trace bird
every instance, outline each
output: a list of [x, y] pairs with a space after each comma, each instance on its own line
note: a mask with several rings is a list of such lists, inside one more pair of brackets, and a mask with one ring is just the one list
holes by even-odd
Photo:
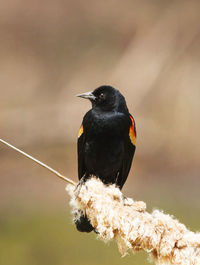
[[[92, 108], [86, 113], [84, 117], [78, 133], [77, 147], [78, 157], [78, 176], [80, 185], [84, 183], [93, 176], [98, 177], [105, 185], [114, 184], [120, 188], [121, 190], [126, 181], [129, 173], [136, 148], [136, 126], [134, 117], [129, 112], [124, 96], [114, 87], [107, 85], [103, 85], [90, 92], [76, 95], [81, 98], [87, 99], [92, 103]], [[75, 222], [77, 229], [82, 232], [91, 232], [93, 228], [86, 216], [83, 214], [80, 219]]]

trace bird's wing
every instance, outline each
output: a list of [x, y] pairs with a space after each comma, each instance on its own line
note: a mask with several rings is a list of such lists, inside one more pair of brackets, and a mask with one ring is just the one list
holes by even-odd
[[129, 135], [127, 136], [126, 134], [124, 141], [124, 154], [123, 158], [122, 167], [119, 173], [118, 182], [119, 187], [122, 188], [128, 176], [131, 166], [132, 162], [136, 147], [136, 128], [134, 119], [131, 115], [129, 116], [130, 122]]
[[86, 171], [85, 167], [84, 158], [84, 150], [85, 140], [85, 136], [84, 131], [83, 124], [82, 124], [79, 130], [78, 137], [78, 146], [77, 144], [78, 150], [78, 176], [79, 180], [83, 177]]

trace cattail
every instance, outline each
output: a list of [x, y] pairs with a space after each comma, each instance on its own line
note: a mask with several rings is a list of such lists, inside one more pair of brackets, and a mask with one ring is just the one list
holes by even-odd
[[33, 157], [16, 147], [1, 139], [0, 142], [6, 145], [47, 169], [63, 180], [69, 183], [66, 188], [71, 198], [70, 203], [74, 217], [74, 221], [78, 221], [85, 213], [97, 233], [99, 238], [105, 241], [115, 239], [121, 254], [125, 255], [130, 248], [133, 252], [144, 250], [148, 252], [157, 265], [200, 265], [200, 233], [195, 233], [188, 230], [185, 226], [171, 216], [164, 213], [158, 210], [154, 210], [151, 215], [146, 210], [146, 204], [143, 202], [136, 202], [129, 198], [124, 197], [120, 190], [114, 185], [105, 186], [101, 181], [93, 177], [83, 184], [76, 187], [76, 183], [72, 180], [64, 176], [44, 163]]
[[182, 224], [171, 216], [164, 213], [158, 210], [154, 210], [151, 214], [146, 211], [146, 204], [143, 202], [136, 202], [129, 198], [124, 197], [120, 190], [114, 185], [106, 186], [99, 180], [95, 178], [92, 178], [76, 190], [74, 186], [69, 184], [66, 189], [71, 197], [70, 204], [72, 208], [72, 211], [76, 219], [80, 218], [80, 213], [85, 213], [98, 234], [98, 237], [106, 242], [113, 239], [117, 242], [118, 248], [121, 254], [125, 255], [129, 249], [135, 252], [137, 251], [144, 250], [148, 252], [155, 264], [160, 265], [178, 264], [185, 265], [196, 265], [200, 264], [200, 234], [191, 232]]

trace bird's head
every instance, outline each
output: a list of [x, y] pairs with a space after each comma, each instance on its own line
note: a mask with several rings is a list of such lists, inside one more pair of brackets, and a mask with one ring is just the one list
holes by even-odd
[[111, 86], [108, 86], [104, 85], [106, 86], [101, 86], [97, 88], [93, 91], [91, 92], [87, 92], [82, 94], [76, 95], [79, 97], [88, 99], [91, 101], [93, 109], [94, 108], [99, 109], [103, 111], [112, 111], [116, 109], [117, 110], [122, 100], [126, 107], [125, 99], [124, 98], [119, 91]]

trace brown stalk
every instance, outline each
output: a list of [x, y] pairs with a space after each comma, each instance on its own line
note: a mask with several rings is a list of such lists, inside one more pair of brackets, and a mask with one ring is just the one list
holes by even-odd
[[35, 158], [28, 154], [16, 147], [10, 144], [4, 140], [0, 139], [0, 142], [6, 145], [11, 148], [20, 153], [26, 157], [30, 159], [43, 167], [47, 169], [53, 173], [58, 177], [66, 182], [71, 184], [75, 186], [77, 185], [74, 181], [64, 176], [57, 171], [53, 169], [44, 163]]

